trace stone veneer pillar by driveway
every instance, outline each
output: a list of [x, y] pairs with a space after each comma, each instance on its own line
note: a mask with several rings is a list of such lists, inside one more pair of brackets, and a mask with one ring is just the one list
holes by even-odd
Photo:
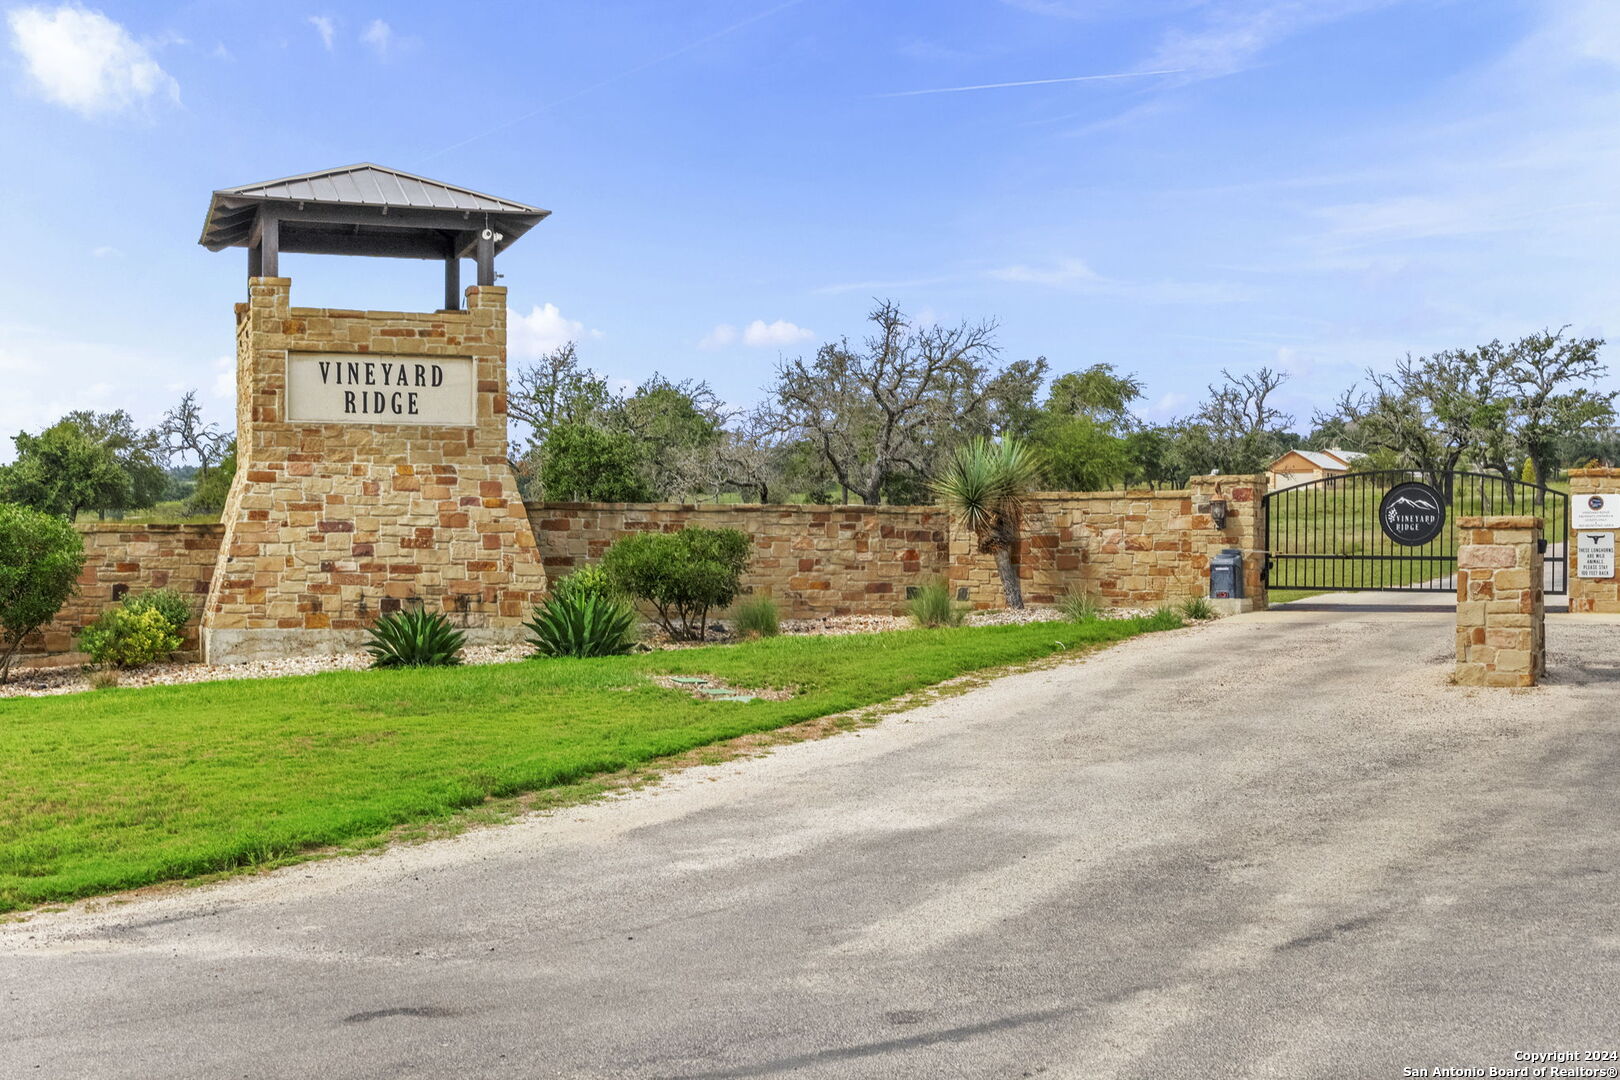
[[[1620, 575], [1603, 578], [1584, 578], [1579, 575], [1578, 532], [1572, 528], [1567, 539], [1569, 612], [1574, 613], [1620, 613]], [[1572, 522], [1577, 506], [1594, 495], [1620, 495], [1620, 468], [1572, 469], [1569, 474], [1569, 492]], [[1620, 530], [1595, 530], [1619, 535]], [[1594, 530], [1579, 530], [1586, 533]]]
[[[546, 576], [506, 452], [506, 289], [494, 286], [468, 288], [466, 310], [429, 313], [378, 312], [290, 307], [290, 279], [262, 277], [249, 280], [250, 302], [237, 305], [238, 375], [238, 468], [223, 517], [225, 531], [203, 615], [200, 638], [207, 662], [222, 663], [355, 649], [377, 615], [415, 603], [446, 612], [474, 644], [521, 640], [523, 620], [546, 589]], [[385, 383], [384, 362], [416, 369], [440, 359], [469, 373], [455, 419], [445, 423], [373, 422], [371, 416], [298, 422], [289, 417], [289, 354], [356, 363]]]
[[1458, 521], [1457, 597], [1455, 682], [1465, 685], [1523, 687], [1536, 685], [1545, 671], [1544, 559], [1540, 549], [1542, 518], [1529, 516], [1462, 517]]

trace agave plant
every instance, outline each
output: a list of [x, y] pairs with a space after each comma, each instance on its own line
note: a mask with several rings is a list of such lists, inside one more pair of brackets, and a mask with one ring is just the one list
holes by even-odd
[[1012, 564], [1012, 551], [1017, 542], [1021, 515], [1028, 496], [1035, 488], [1041, 470], [1034, 452], [1022, 443], [1009, 437], [995, 443], [980, 437], [958, 448], [932, 486], [936, 496], [954, 515], [961, 526], [974, 532], [980, 552], [994, 555], [1008, 606], [1018, 610], [1024, 606], [1016, 568]]
[[634, 639], [635, 610], [620, 598], [579, 589], [565, 589], [556, 592], [534, 611], [533, 618], [524, 624], [530, 632], [529, 640], [538, 655], [584, 657], [618, 655], [628, 652]]
[[373, 668], [416, 666], [451, 666], [462, 663], [460, 654], [465, 642], [465, 635], [454, 627], [442, 613], [428, 611], [423, 607], [417, 606], [380, 617], [370, 629], [366, 650], [373, 656]]

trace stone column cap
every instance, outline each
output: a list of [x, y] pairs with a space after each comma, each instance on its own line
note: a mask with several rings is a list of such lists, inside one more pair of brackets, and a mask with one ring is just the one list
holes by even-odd
[[1458, 519], [1459, 528], [1480, 529], [1517, 529], [1542, 528], [1544, 523], [1543, 518], [1529, 515], [1517, 516], [1466, 516]]

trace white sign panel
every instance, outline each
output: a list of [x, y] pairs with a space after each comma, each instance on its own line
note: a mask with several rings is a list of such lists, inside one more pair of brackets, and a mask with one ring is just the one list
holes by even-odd
[[1570, 501], [1571, 527], [1575, 529], [1620, 529], [1620, 494], [1572, 495]]
[[287, 420], [293, 422], [474, 426], [476, 422], [476, 379], [473, 360], [463, 357], [418, 357], [370, 354], [289, 353], [288, 362]]
[[1578, 553], [1577, 576], [1581, 578], [1602, 579], [1615, 577], [1615, 534], [1611, 532], [1583, 532], [1577, 534], [1577, 549]]

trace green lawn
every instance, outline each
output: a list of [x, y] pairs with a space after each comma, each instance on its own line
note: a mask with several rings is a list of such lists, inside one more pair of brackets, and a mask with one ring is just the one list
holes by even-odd
[[[908, 631], [840, 637], [799, 637], [596, 660], [545, 660], [467, 668], [356, 672], [0, 700], [0, 911], [275, 861], [315, 847], [363, 841], [404, 823], [437, 821], [490, 798], [556, 787], [719, 741], [869, 705], [975, 670], [1021, 662], [1180, 625], [1172, 615], [1145, 619]], [[790, 701], [703, 702], [647, 682], [648, 673], [711, 675], [743, 688], [798, 688]]]

